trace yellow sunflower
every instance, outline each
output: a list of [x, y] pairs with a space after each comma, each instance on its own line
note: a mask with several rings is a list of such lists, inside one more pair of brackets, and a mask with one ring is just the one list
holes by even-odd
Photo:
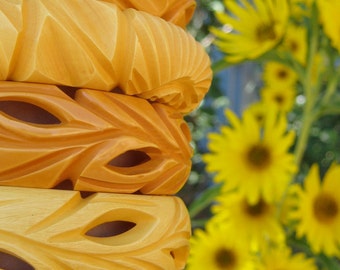
[[340, 199], [339, 195], [340, 185], [340, 165], [334, 165], [329, 168], [324, 177], [321, 184], [318, 165], [314, 164], [311, 168], [304, 182], [304, 190], [299, 186], [295, 186], [295, 191], [297, 198], [295, 202], [295, 209], [291, 210], [290, 217], [297, 221], [296, 229], [298, 237], [306, 236], [308, 242], [315, 253], [323, 252], [328, 256], [339, 255], [340, 235]]
[[331, 41], [334, 48], [336, 48], [340, 53], [340, 34], [339, 36], [340, 28], [340, 18], [338, 13], [340, 9], [340, 1], [336, 0], [318, 0], [317, 3], [318, 9], [320, 13], [320, 20], [323, 26], [324, 31]]
[[290, 23], [287, 28], [286, 33], [281, 46], [282, 49], [287, 51], [291, 53], [292, 55], [300, 64], [305, 65], [306, 61], [307, 47], [307, 35], [306, 28], [301, 26], [297, 26], [291, 23]]
[[278, 109], [279, 110], [283, 112], [289, 112], [292, 108], [295, 102], [296, 92], [295, 88], [292, 86], [282, 87], [284, 86], [276, 86], [272, 87], [270, 86], [266, 86], [260, 90], [261, 97], [264, 103], [267, 104], [271, 104], [275, 105]]
[[238, 188], [242, 196], [245, 196], [251, 204], [256, 204], [261, 197], [268, 202], [279, 200], [285, 190], [287, 185], [297, 168], [294, 162], [294, 156], [288, 152], [294, 140], [295, 135], [292, 131], [288, 132], [286, 130], [287, 123], [286, 118], [282, 115], [268, 114], [262, 127], [251, 113], [244, 114], [242, 122], [232, 111], [227, 110], [226, 115], [232, 126], [225, 126], [221, 128], [221, 134], [213, 133], [209, 135], [209, 141], [208, 146], [210, 153], [203, 155], [203, 159], [207, 165], [207, 171], [215, 173], [215, 182], [224, 182], [223, 189], [226, 191]]
[[251, 204], [237, 192], [223, 194], [216, 198], [217, 204], [212, 207], [212, 211], [214, 214], [213, 221], [225, 224], [228, 228], [231, 235], [237, 235], [238, 241], [249, 247], [252, 251], [257, 251], [267, 245], [268, 242], [281, 243], [284, 239], [284, 232], [277, 218], [278, 212], [277, 205], [265, 202], [261, 197], [256, 204]]
[[231, 62], [239, 62], [248, 59], [254, 59], [271, 49], [279, 43], [284, 34], [288, 18], [288, 7], [287, 0], [255, 0], [251, 1], [247, 0], [239, 1], [228, 0], [224, 2], [228, 13], [219, 12], [215, 15], [223, 26], [221, 29], [215, 28], [211, 28], [211, 32], [216, 35], [217, 39], [215, 43], [221, 51], [226, 52], [226, 61]]
[[204, 269], [215, 270], [250, 270], [254, 269], [251, 265], [252, 262], [250, 254], [246, 248], [238, 242], [236, 238], [232, 235], [230, 235], [226, 227], [222, 224], [208, 223], [205, 231], [200, 229], [195, 230], [193, 237], [191, 239], [191, 246], [190, 255], [187, 264], [187, 270], [200, 270]]
[[293, 70], [289, 67], [283, 64], [276, 62], [267, 62], [264, 67], [263, 78], [264, 82], [268, 85], [274, 86], [276, 87], [289, 86], [293, 86], [297, 81], [297, 75], [294, 70]]
[[271, 247], [266, 250], [262, 255], [257, 269], [260, 270], [276, 270], [280, 269], [299, 270], [317, 270], [314, 260], [310, 258], [306, 258], [303, 253], [299, 253], [293, 254], [290, 248], [285, 246], [280, 246], [276, 247]]
[[248, 113], [252, 115], [254, 115], [253, 116], [260, 126], [264, 126], [263, 125], [265, 121], [265, 117], [267, 113], [268, 108], [266, 106], [262, 101], [257, 101], [259, 102], [251, 103], [243, 113]]
[[258, 123], [260, 127], [263, 127], [265, 122], [266, 115], [268, 115], [272, 114], [277, 115], [278, 111], [278, 109], [276, 105], [269, 103], [264, 103], [263, 100], [261, 100], [250, 104], [243, 112], [243, 114], [249, 114], [253, 116]]

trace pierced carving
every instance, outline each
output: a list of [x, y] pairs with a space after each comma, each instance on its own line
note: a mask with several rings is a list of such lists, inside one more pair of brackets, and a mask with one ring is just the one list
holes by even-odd
[[11, 254], [5, 251], [1, 250], [1, 247], [0, 250], [0, 269], [5, 270], [34, 270], [34, 268], [28, 263], [22, 259]]
[[34, 123], [39, 124], [61, 124], [60, 120], [46, 110], [35, 105], [30, 103], [20, 101], [16, 101], [8, 100], [9, 101], [0, 100], [0, 111], [1, 111], [12, 117], [22, 121]]
[[18, 263], [34, 267], [26, 269], [121, 269], [169, 270], [184, 268], [185, 262], [188, 255], [190, 231], [190, 224], [188, 214], [182, 201], [176, 197], [149, 196], [97, 193], [82, 199], [78, 191], [70, 191], [9, 187], [0, 187], [0, 259], [4, 258], [3, 264], [11, 262], [16, 258]]
[[[107, 92], [82, 89], [76, 90], [75, 100], [65, 94], [56, 86], [26, 83], [0, 82], [0, 101], [17, 101], [29, 103], [43, 108], [60, 120], [60, 124], [37, 124], [13, 118], [6, 113], [0, 113], [0, 185], [21, 186], [48, 188], [58, 187], [65, 180], [69, 180], [76, 190], [103, 192], [133, 193], [137, 191], [149, 194], [174, 194], [180, 189], [187, 179], [190, 172], [192, 151], [189, 145], [190, 133], [182, 117], [173, 109], [161, 104], [151, 104], [144, 99]], [[17, 110], [17, 114], [23, 114], [27, 117], [30, 112]]]
[[137, 223], [132, 222], [117, 220], [113, 221], [109, 221], [98, 225], [88, 230], [85, 234], [85, 235], [95, 237], [110, 237], [118, 235], [126, 232], [130, 230], [137, 225], [135, 224]]
[[[93, 0], [60, 0], [56, 1], [46, 0], [35, 0], [25, 1], [9, 0], [0, 2], [0, 36], [7, 38], [0, 39], [0, 80], [7, 80], [44, 83], [109, 91], [118, 87], [124, 94], [137, 96], [171, 106], [183, 113], [193, 110], [202, 100], [210, 85], [212, 75], [209, 58], [202, 47], [187, 33], [183, 29], [152, 15], [132, 9], [119, 9], [117, 5]], [[158, 4], [152, 5], [156, 13], [167, 7], [167, 2], [173, 8], [177, 7], [174, 1], [166, 2], [162, 1]], [[138, 8], [145, 4], [143, 0], [139, 3]], [[133, 5], [137, 5], [137, 1], [130, 1]], [[123, 3], [123, 1], [111, 1], [117, 3]], [[192, 1], [188, 1], [188, 5], [192, 6]]]

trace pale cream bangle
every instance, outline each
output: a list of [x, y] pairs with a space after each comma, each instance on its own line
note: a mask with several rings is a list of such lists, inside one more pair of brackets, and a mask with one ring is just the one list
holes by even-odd
[[93, 0], [61, 0], [55, 1], [45, 0], [0, 1], [0, 37], [0, 80], [8, 80], [43, 83], [95, 89], [106, 91], [112, 91], [141, 97], [150, 101], [167, 104], [183, 114], [191, 111], [197, 107], [208, 90], [212, 75], [209, 58], [202, 46], [198, 43], [183, 29], [167, 21], [144, 12], [131, 9], [120, 10], [115, 4]]

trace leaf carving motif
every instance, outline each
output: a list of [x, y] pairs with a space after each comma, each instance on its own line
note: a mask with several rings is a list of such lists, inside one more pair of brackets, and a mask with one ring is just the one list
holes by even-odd
[[[192, 150], [189, 145], [190, 135], [188, 128], [181, 115], [171, 108], [162, 104], [155, 103], [151, 104], [145, 99], [108, 92], [85, 89], [76, 89], [74, 100], [56, 86], [28, 83], [0, 82], [0, 156], [0, 185], [37, 187], [42, 188], [53, 188], [63, 181], [68, 180], [73, 181], [74, 189], [101, 192], [131, 193], [139, 191], [145, 194], [174, 194], [180, 189], [187, 179], [190, 172]], [[38, 124], [24, 121], [6, 113], [6, 109], [1, 107], [1, 101], [21, 101], [41, 107], [60, 120], [60, 124]], [[20, 106], [16, 106], [16, 112], [20, 111]], [[23, 111], [28, 118], [28, 111]]]

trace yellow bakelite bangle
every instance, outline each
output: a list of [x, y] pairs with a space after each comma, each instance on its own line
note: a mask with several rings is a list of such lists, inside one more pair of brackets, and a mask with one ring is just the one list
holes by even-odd
[[182, 113], [187, 113], [196, 108], [203, 98], [209, 88], [212, 76], [209, 58], [202, 47], [186, 32], [181, 28], [158, 17], [133, 9], [120, 10], [115, 4], [92, 0], [69, 0], [47, 1], [40, 0], [24, 1], [9, 0], [0, 2], [0, 8], [2, 12], [0, 18], [1, 29], [0, 35], [7, 38], [0, 39], [0, 80], [9, 80], [62, 85], [83, 88], [88, 88], [105, 91], [118, 91], [125, 94], [137, 96], [155, 102], [167, 104]]

